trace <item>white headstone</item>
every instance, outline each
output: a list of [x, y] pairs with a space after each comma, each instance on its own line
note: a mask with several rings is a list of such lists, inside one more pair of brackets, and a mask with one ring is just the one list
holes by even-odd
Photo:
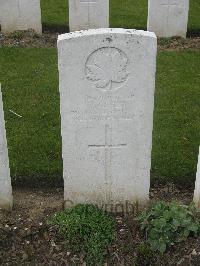
[[81, 203], [92, 203], [101, 206], [110, 204], [115, 207], [119, 204], [133, 203], [146, 204], [149, 197], [151, 156], [154, 99], [157, 41], [154, 33], [133, 30], [117, 29], [98, 29], [59, 35], [58, 42], [59, 79], [61, 106], [62, 146], [64, 173], [65, 201], [66, 205]]
[[197, 167], [196, 180], [195, 185], [194, 198], [193, 200], [197, 208], [200, 208], [200, 146], [199, 148], [199, 152], [198, 163]]
[[0, 210], [3, 209], [9, 210], [12, 208], [13, 200], [12, 195], [12, 191], [10, 175], [9, 163], [7, 145], [6, 134], [3, 107], [2, 97], [1, 90], [1, 85], [0, 87]]
[[150, 31], [155, 32], [156, 35], [160, 37], [168, 37], [177, 36], [186, 37], [189, 7], [189, 0], [148, 0], [149, 5], [148, 10], [148, 22], [147, 29]]
[[41, 16], [40, 4], [40, 0], [0, 0], [0, 17], [1, 31], [4, 32], [12, 32], [18, 30], [26, 30], [31, 29], [35, 30], [36, 33], [40, 34], [42, 33]]
[[69, 0], [69, 25], [70, 31], [84, 30], [91, 29], [101, 28], [105, 28], [109, 27], [109, 0]]

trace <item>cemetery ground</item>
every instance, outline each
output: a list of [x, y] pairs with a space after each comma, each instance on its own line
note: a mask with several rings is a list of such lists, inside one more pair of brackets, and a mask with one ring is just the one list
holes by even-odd
[[[1, 67], [0, 72], [2, 87], [10, 161], [11, 173], [14, 189], [15, 208], [11, 214], [2, 214], [0, 228], [1, 239], [0, 264], [41, 265], [80, 265], [83, 261], [83, 253], [72, 253], [65, 240], [58, 233], [56, 228], [47, 224], [49, 218], [63, 207], [62, 173], [59, 104], [56, 41], [56, 34], [47, 33], [40, 37], [30, 32], [23, 33], [17, 32], [10, 35], [1, 35], [0, 63]], [[157, 72], [154, 123], [152, 165], [152, 181], [151, 196], [152, 200], [176, 200], [187, 205], [192, 200], [197, 158], [200, 127], [199, 116], [199, 70], [200, 66], [199, 37], [185, 40], [180, 38], [164, 39], [159, 39], [159, 49], [157, 61]], [[139, 231], [139, 226], [134, 217], [120, 215], [116, 217], [117, 223], [117, 238], [107, 251], [107, 259], [108, 265], [150, 265], [200, 265], [200, 238], [190, 238], [169, 248], [164, 255], [153, 254], [143, 246], [145, 235]]]
[[[54, 213], [62, 210], [63, 198], [63, 192], [61, 188], [55, 189], [30, 189], [17, 187], [14, 189], [15, 207], [12, 213], [1, 215], [0, 224], [0, 265], [83, 265], [83, 254], [79, 253], [71, 252], [67, 242], [63, 237], [59, 235], [56, 228], [47, 224], [47, 222]], [[199, 265], [200, 261], [200, 237], [196, 238], [189, 237], [185, 242], [178, 243], [170, 248], [162, 255], [156, 252], [152, 253], [144, 247], [145, 237], [141, 232], [137, 221], [131, 216], [115, 215], [117, 223], [117, 239], [107, 248], [107, 265], [178, 265]], [[154, 185], [151, 190], [151, 198], [153, 201], [160, 199], [168, 201], [175, 200], [188, 205], [192, 199], [193, 193], [192, 189], [181, 187], [177, 187], [169, 183], [165, 186], [159, 185]]]

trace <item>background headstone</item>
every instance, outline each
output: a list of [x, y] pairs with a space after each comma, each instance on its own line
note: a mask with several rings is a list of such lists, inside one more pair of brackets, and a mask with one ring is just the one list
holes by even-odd
[[36, 33], [41, 34], [42, 32], [41, 17], [40, 0], [0, 0], [0, 17], [1, 31], [4, 32], [12, 32], [18, 30], [26, 30], [31, 29], [35, 30]]
[[198, 163], [197, 167], [196, 180], [195, 185], [194, 198], [193, 200], [197, 208], [200, 208], [200, 146], [199, 148], [199, 152]]
[[12, 208], [13, 200], [12, 195], [12, 191], [10, 175], [9, 163], [7, 145], [6, 135], [5, 126], [4, 115], [3, 108], [3, 104], [1, 90], [1, 85], [0, 87], [0, 209], [5, 209], [9, 210]]
[[189, 0], [148, 0], [148, 23], [147, 27], [148, 31], [156, 32], [155, 33], [156, 35], [160, 37], [168, 37], [177, 36], [186, 37], [187, 29], [188, 18], [189, 6]]
[[70, 31], [84, 30], [91, 29], [101, 28], [105, 28], [109, 27], [109, 0], [69, 0], [69, 25]]
[[65, 201], [66, 205], [81, 203], [92, 203], [101, 206], [109, 205], [114, 208], [120, 204], [124, 206], [128, 203], [145, 205], [149, 198], [152, 135], [155, 79], [157, 41], [154, 33], [133, 30], [117, 29], [98, 29], [59, 35], [58, 42], [59, 80], [61, 107], [62, 141], [62, 147], [64, 170]]

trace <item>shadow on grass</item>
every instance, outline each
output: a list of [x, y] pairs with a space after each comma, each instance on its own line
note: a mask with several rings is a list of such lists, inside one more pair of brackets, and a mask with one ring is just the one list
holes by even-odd
[[[66, 33], [70, 32], [69, 30], [69, 26], [67, 25], [50, 24], [48, 24], [44, 23], [43, 22], [42, 27], [43, 32], [46, 31], [53, 33], [57, 32], [58, 33]], [[110, 28], [122, 28], [131, 29], [142, 30], [147, 31], [147, 28], [145, 27], [136, 26], [134, 27], [123, 27], [119, 25], [112, 25], [111, 23]]]
[[32, 176], [14, 177], [10, 178], [12, 179], [12, 185], [13, 187], [30, 188], [57, 188], [64, 187], [64, 181], [62, 177], [62, 172], [60, 175], [56, 176], [52, 176], [47, 178], [47, 175], [43, 175], [45, 174], [39, 176], [39, 175]]
[[127, 26], [127, 27], [121, 25], [121, 26], [117, 24], [113, 25], [111, 23], [110, 28], [118, 28], [131, 29], [140, 30], [147, 31], [147, 28], [145, 27], [141, 27], [136, 25], [132, 27], [131, 26]]
[[57, 32], [58, 33], [68, 33], [69, 31], [69, 26], [64, 25], [48, 24], [43, 24], [42, 27], [43, 32], [46, 31], [53, 33]]
[[191, 37], [189, 38], [196, 37], [200, 37], [200, 29], [191, 29], [193, 30], [188, 30], [187, 35], [187, 37]]
[[[58, 33], [66, 33], [70, 32], [69, 30], [69, 26], [67, 25], [48, 24], [44, 23], [42, 26], [43, 30], [43, 32], [46, 31], [53, 33], [57, 32]], [[192, 30], [188, 30], [187, 35], [188, 38], [200, 37], [200, 29], [190, 29]], [[133, 28], [137, 30], [142, 30], [147, 31], [147, 29], [146, 27], [142, 27], [136, 26]], [[112, 25], [109, 27], [117, 28], [121, 28], [121, 26], [119, 25]], [[130, 27], [125, 27], [128, 28]]]

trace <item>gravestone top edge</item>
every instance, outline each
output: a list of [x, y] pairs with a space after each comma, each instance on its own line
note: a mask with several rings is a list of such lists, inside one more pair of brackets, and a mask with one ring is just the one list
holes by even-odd
[[140, 36], [152, 38], [157, 39], [157, 38], [154, 32], [139, 30], [132, 29], [114, 28], [101, 28], [99, 29], [93, 29], [78, 31], [58, 35], [58, 42], [74, 38], [79, 38], [84, 36], [88, 36], [104, 34], [123, 34]]

